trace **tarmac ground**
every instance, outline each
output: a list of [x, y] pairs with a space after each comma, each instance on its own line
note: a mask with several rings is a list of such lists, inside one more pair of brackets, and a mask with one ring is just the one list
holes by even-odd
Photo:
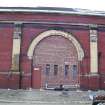
[[97, 94], [105, 93], [105, 91], [98, 91], [94, 92], [90, 91], [82, 91], [78, 90], [74, 91], [62, 91], [46, 90], [36, 90], [32, 89], [26, 90], [18, 90], [4, 89], [0, 89], [0, 105], [92, 105], [92, 100], [89, 99], [89, 94], [91, 94], [89, 93], [94, 94], [92, 93]]

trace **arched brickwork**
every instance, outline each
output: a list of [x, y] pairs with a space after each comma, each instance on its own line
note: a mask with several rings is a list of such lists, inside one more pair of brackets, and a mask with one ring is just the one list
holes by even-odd
[[57, 30], [50, 30], [46, 31], [38, 35], [32, 42], [29, 47], [27, 54], [28, 58], [31, 59], [33, 58], [33, 53], [35, 48], [40, 41], [45, 38], [49, 36], [55, 35], [58, 36], [62, 36], [66, 38], [72, 42], [75, 47], [77, 51], [78, 56], [78, 60], [81, 61], [82, 60], [84, 56], [84, 52], [80, 44], [76, 39], [74, 36], [69, 33]]

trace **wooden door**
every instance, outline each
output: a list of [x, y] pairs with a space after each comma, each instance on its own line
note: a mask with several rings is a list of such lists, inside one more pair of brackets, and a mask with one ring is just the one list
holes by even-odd
[[40, 68], [35, 68], [33, 69], [32, 78], [32, 88], [36, 89], [40, 89], [41, 87], [41, 72]]

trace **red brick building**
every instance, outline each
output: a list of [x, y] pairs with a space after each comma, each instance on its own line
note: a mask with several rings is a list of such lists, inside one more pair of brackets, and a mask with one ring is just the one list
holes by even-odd
[[47, 83], [47, 87], [55, 87], [61, 84], [71, 86], [78, 86], [84, 89], [105, 89], [105, 49], [105, 12], [93, 11], [83, 10], [79, 9], [63, 8], [50, 8], [44, 7], [30, 8], [26, 8], [2, 7], [0, 10], [0, 68], [0, 88], [11, 88], [15, 89], [22, 88], [45, 88]]

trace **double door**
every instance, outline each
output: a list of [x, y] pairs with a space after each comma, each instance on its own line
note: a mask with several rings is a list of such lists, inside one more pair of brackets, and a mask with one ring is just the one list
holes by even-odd
[[74, 64], [75, 65], [65, 64], [46, 64], [41, 68], [43, 68], [42, 73], [43, 74], [45, 74], [41, 77], [43, 78], [42, 84], [44, 87], [46, 83], [48, 87], [57, 87], [61, 85], [61, 84], [64, 85], [77, 85], [78, 83], [78, 65]]

